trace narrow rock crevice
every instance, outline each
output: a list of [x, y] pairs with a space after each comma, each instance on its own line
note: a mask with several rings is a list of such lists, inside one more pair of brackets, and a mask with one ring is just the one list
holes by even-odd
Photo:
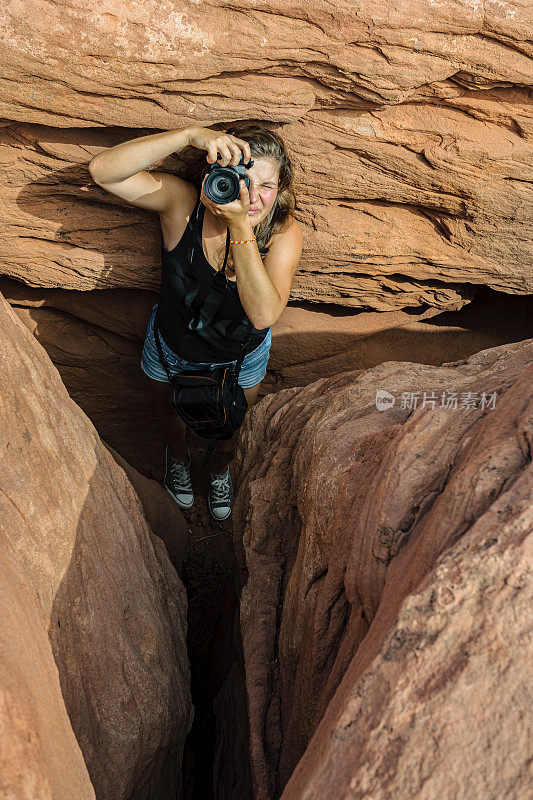
[[210, 531], [191, 539], [182, 574], [188, 597], [188, 625], [187, 646], [191, 672], [191, 692], [194, 711], [193, 724], [185, 745], [183, 776], [183, 800], [252, 800], [252, 793], [249, 764], [247, 711], [243, 656], [239, 619], [239, 603], [231, 532], [222, 529], [214, 533]]

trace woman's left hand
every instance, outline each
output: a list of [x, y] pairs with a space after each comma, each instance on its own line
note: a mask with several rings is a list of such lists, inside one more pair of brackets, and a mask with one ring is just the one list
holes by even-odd
[[225, 222], [228, 227], [248, 221], [248, 213], [250, 205], [250, 201], [248, 189], [243, 179], [240, 179], [240, 197], [237, 199], [228, 203], [219, 205], [213, 202], [205, 195], [202, 182], [202, 187], [200, 199], [203, 204], [210, 210], [212, 214]]

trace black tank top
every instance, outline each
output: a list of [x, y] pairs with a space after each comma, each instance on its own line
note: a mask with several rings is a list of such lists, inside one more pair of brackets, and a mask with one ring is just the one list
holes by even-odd
[[[207, 261], [202, 247], [202, 230], [205, 207], [198, 199], [180, 242], [171, 251], [167, 250], [161, 233], [162, 273], [158, 320], [161, 333], [166, 342], [177, 355], [190, 362], [205, 362], [220, 363], [236, 360], [249, 330], [248, 318], [240, 299], [235, 281], [228, 280], [223, 299], [210, 324], [199, 330], [190, 330], [189, 323], [210, 292], [212, 281], [217, 272]], [[249, 342], [245, 350], [245, 355], [258, 347], [268, 334], [269, 328], [259, 329], [252, 328]], [[195, 244], [192, 264], [188, 263], [190, 250]], [[193, 300], [187, 306], [184, 301], [192, 296]]]

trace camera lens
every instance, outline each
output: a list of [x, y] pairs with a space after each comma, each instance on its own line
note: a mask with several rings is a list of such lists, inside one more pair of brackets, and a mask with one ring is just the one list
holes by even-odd
[[212, 172], [208, 174], [204, 183], [204, 192], [207, 197], [217, 204], [223, 204], [228, 203], [236, 199], [240, 196], [240, 188], [239, 177], [236, 171], [231, 168], [215, 168]]

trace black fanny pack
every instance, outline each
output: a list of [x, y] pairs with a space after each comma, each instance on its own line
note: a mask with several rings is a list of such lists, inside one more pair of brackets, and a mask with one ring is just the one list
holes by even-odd
[[238, 377], [244, 354], [244, 341], [236, 366], [218, 366], [205, 371], [185, 371], [172, 377], [166, 364], [159, 339], [156, 313], [154, 324], [154, 334], [160, 360], [169, 378], [171, 394], [171, 404], [181, 419], [201, 437], [208, 439], [230, 439], [241, 424], [248, 408], [248, 404], [243, 389], [238, 383]]
[[[218, 366], [204, 371], [185, 371], [171, 377], [162, 349], [159, 336], [158, 315], [158, 307], [154, 321], [154, 336], [160, 360], [169, 378], [171, 393], [171, 404], [180, 418], [202, 438], [211, 439], [230, 439], [241, 424], [248, 408], [248, 404], [242, 387], [238, 383], [238, 377], [243, 359], [245, 347], [250, 338], [253, 326], [246, 317], [247, 329], [235, 367], [229, 366]], [[196, 309], [188, 327], [192, 330], [201, 328], [209, 324], [222, 301], [228, 280], [225, 271], [229, 250], [229, 229], [227, 233], [225, 255], [222, 270], [215, 273], [210, 291], [201, 307]], [[188, 261], [192, 268], [194, 252], [194, 246], [189, 253]], [[195, 293], [191, 293], [190, 301], [186, 305], [192, 302]]]

